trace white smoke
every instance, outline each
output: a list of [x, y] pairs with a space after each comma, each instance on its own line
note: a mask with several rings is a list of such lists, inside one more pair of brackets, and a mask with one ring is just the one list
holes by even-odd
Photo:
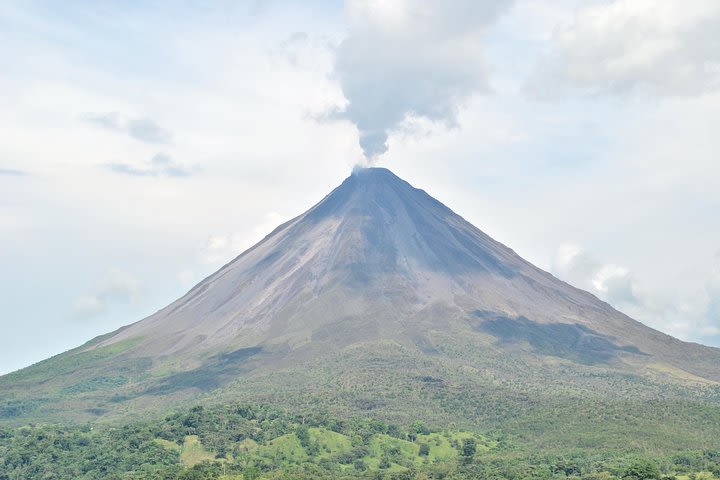
[[458, 107], [474, 93], [489, 91], [486, 68], [483, 59], [483, 47], [486, 30], [512, 4], [512, 0], [450, 0], [443, 2], [427, 0], [346, 0], [346, 13], [350, 23], [350, 34], [338, 48], [334, 69], [348, 103], [346, 109], [338, 115], [353, 122], [359, 131], [359, 141], [366, 158], [370, 163], [388, 150], [387, 142], [389, 133], [408, 117], [420, 117], [451, 126], [455, 124]]

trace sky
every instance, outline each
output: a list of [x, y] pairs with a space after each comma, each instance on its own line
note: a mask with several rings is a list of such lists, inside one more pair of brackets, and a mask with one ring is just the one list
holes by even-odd
[[16, 370], [144, 317], [166, 305], [283, 222], [305, 211], [349, 175], [354, 165], [383, 166], [444, 202], [459, 214], [536, 265], [596, 295], [645, 324], [685, 340], [720, 347], [720, 134], [720, 3], [715, 0], [462, 0], [184, 1], [180, 2], [3, 0], [0, 9], [0, 374]]

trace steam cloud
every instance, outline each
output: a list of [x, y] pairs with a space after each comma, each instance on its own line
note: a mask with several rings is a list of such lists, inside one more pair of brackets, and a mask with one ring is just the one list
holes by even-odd
[[375, 0], [347, 0], [346, 13], [350, 22], [350, 34], [339, 47], [333, 68], [349, 104], [338, 116], [349, 120], [358, 127], [361, 147], [369, 163], [387, 151], [388, 133], [409, 117], [421, 117], [450, 126], [455, 125], [458, 107], [474, 93], [488, 91], [487, 73], [483, 60], [483, 41], [487, 28], [512, 5], [512, 0], [453, 0], [442, 2], [427, 0], [405, 0], [394, 2]]

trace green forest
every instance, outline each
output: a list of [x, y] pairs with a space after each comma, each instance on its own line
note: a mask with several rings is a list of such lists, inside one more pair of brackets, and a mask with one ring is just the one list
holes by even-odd
[[31, 479], [222, 479], [226, 480], [332, 478], [407, 479], [572, 479], [595, 480], [628, 479], [662, 479], [695, 480], [720, 478], [720, 451], [680, 451], [664, 455], [619, 450], [614, 452], [571, 449], [542, 453], [501, 432], [480, 432], [439, 430], [418, 422], [402, 426], [365, 418], [339, 420], [319, 412], [312, 415], [293, 415], [270, 406], [235, 404], [204, 407], [199, 405], [167, 415], [163, 419], [138, 421], [118, 426], [95, 424], [68, 426], [38, 424], [0, 429], [0, 480]]

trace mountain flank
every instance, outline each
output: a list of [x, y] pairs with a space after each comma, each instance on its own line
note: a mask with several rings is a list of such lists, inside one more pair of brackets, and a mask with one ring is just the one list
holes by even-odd
[[[707, 423], [720, 410], [720, 350], [678, 340], [641, 324], [594, 297], [537, 268], [427, 194], [381, 167], [358, 170], [315, 206], [283, 225], [159, 312], [70, 351], [0, 378], [0, 422], [57, 421], [119, 422], [133, 415], [151, 416], [194, 402], [246, 401], [267, 403], [298, 412], [320, 408], [340, 417], [365, 416], [400, 422], [425, 421], [471, 428], [503, 428], [547, 444], [567, 442], [566, 429], [608, 428], [604, 443], [627, 438], [629, 422], [648, 431], [676, 428], [679, 434], [662, 437], [685, 444], [720, 435], [720, 425]], [[644, 435], [633, 436], [642, 445]]]

